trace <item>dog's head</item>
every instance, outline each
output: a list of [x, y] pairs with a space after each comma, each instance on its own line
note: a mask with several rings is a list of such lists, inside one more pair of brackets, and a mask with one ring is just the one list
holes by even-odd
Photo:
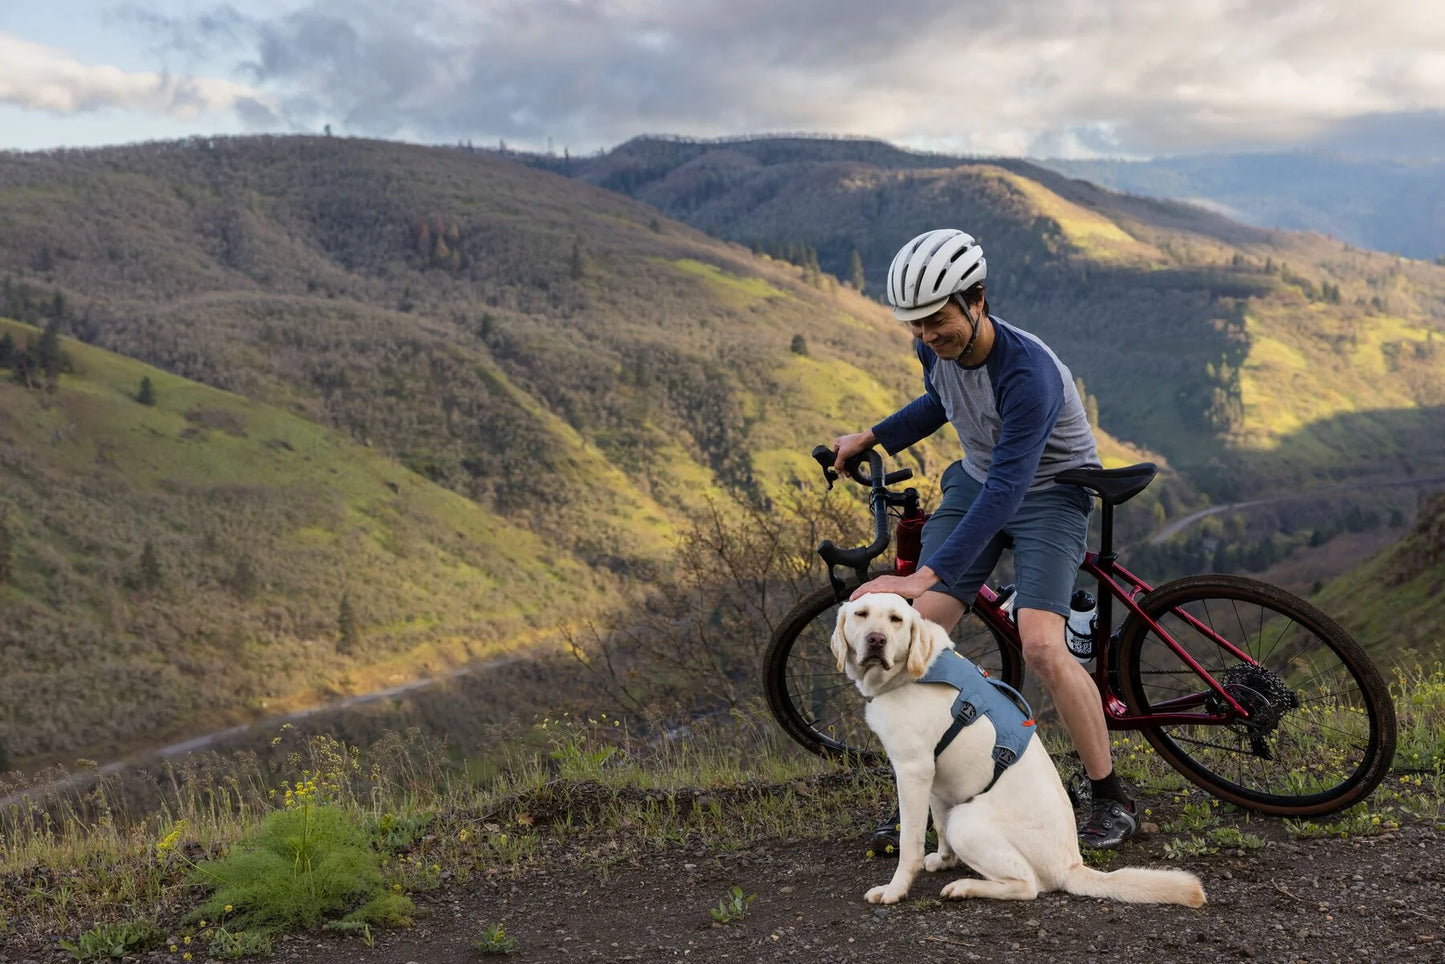
[[952, 645], [942, 627], [918, 615], [903, 597], [890, 593], [869, 593], [840, 607], [831, 644], [832, 651], [838, 662], [838, 669], [854, 680], [865, 693], [874, 692], [903, 671], [915, 680], [923, 675], [939, 648]]

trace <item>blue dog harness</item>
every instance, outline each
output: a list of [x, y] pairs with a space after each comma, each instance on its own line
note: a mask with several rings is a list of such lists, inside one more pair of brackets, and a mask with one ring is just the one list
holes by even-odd
[[1003, 682], [988, 677], [985, 671], [954, 650], [947, 650], [938, 656], [918, 683], [947, 683], [959, 691], [953, 706], [953, 722], [938, 742], [934, 750], [935, 758], [942, 754], [961, 730], [982, 715], [989, 718], [995, 728], [996, 742], [992, 755], [995, 764], [993, 778], [981, 793], [991, 789], [1005, 770], [1021, 756], [1034, 734], [1034, 721], [1031, 708], [1021, 694]]

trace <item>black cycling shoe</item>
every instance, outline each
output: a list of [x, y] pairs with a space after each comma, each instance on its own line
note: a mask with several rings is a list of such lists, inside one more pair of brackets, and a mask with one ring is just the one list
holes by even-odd
[[1095, 849], [1113, 849], [1137, 833], [1138, 821], [1133, 805], [1110, 799], [1094, 800], [1089, 817], [1078, 833], [1080, 843]]
[[[870, 838], [865, 856], [869, 859], [876, 859], [882, 857], [897, 857], [900, 845], [901, 821], [899, 812], [896, 808], [893, 812], [880, 821]], [[937, 846], [937, 839], [930, 811], [925, 828], [925, 847]]]
[[899, 849], [901, 823], [900, 812], [896, 809], [878, 823], [869, 841], [866, 855], [867, 859], [877, 859], [883, 857], [896, 857]]

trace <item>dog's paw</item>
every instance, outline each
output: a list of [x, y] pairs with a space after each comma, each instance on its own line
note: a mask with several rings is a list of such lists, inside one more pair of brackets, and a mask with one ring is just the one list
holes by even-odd
[[958, 866], [960, 862], [956, 855], [944, 855], [940, 852], [926, 854], [924, 861], [924, 867], [929, 872], [935, 872], [946, 869], [950, 869]]
[[953, 900], [962, 900], [973, 896], [973, 889], [974, 881], [970, 878], [961, 878], [944, 886], [940, 893], [941, 898]]
[[882, 885], [871, 888], [865, 895], [865, 900], [870, 903], [879, 904], [895, 904], [905, 896], [906, 891], [900, 892], [888, 885]]

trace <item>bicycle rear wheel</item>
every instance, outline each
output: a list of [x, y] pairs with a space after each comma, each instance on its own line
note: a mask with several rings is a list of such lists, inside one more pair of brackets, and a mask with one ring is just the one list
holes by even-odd
[[[839, 606], [831, 586], [825, 586], [803, 598], [788, 614], [773, 635], [764, 659], [763, 673], [769, 706], [788, 735], [813, 753], [844, 758], [872, 766], [882, 761], [882, 750], [863, 717], [866, 704], [853, 682], [840, 672], [830, 648]], [[1021, 689], [1024, 663], [1018, 649], [972, 613], [960, 621], [951, 634], [958, 651], [988, 671], [991, 676]]]
[[[1171, 766], [1206, 791], [1247, 809], [1273, 815], [1310, 816], [1334, 812], [1365, 798], [1386, 775], [1395, 751], [1396, 723], [1389, 691], [1368, 656], [1346, 631], [1310, 603], [1268, 584], [1236, 576], [1206, 575], [1174, 580], [1142, 598], [1140, 608], [1250, 714], [1247, 721], [1216, 725], [1185, 724], [1145, 727], [1142, 734]], [[1118, 646], [1123, 694], [1132, 711], [1223, 712], [1228, 706], [1148, 624], [1131, 613], [1121, 629]], [[1183, 617], [1186, 613], [1254, 661], [1242, 660]]]

